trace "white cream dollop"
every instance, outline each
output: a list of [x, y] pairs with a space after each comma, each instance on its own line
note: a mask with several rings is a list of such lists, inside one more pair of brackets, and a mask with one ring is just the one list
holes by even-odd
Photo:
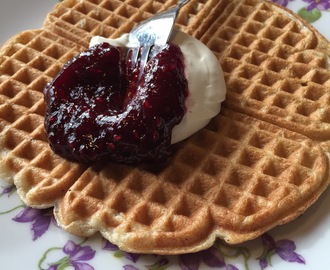
[[[215, 55], [202, 43], [196, 39], [180, 31], [173, 31], [170, 42], [179, 45], [183, 54], [185, 63], [186, 76], [188, 83], [189, 94], [185, 102], [186, 108], [186, 112], [180, 123], [173, 128], [172, 133], [172, 138], [171, 143], [174, 144], [187, 138], [208, 124], [210, 120], [220, 112], [221, 104], [225, 99], [226, 93], [226, 87], [221, 67]], [[136, 44], [129, 44], [128, 39], [128, 33], [117, 39], [109, 39], [98, 36], [93, 37], [90, 43], [90, 47], [103, 42], [107, 42], [114, 46], [131, 47], [136, 47]]]

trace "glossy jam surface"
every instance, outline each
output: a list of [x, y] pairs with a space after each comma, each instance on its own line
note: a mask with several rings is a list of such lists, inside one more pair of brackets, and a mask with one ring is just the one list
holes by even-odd
[[66, 158], [83, 162], [89, 162], [105, 158], [118, 162], [131, 163], [155, 161], [165, 159], [170, 153], [170, 145], [172, 128], [180, 122], [185, 112], [185, 99], [188, 94], [188, 83], [185, 77], [183, 57], [179, 47], [175, 45], [168, 45], [155, 57], [149, 61], [141, 78], [138, 79], [137, 72], [130, 67], [130, 63], [126, 63], [126, 50], [114, 47], [107, 43], [101, 43], [80, 54], [67, 64], [54, 80], [46, 86], [44, 91], [46, 104], [45, 127], [51, 147], [58, 154]]

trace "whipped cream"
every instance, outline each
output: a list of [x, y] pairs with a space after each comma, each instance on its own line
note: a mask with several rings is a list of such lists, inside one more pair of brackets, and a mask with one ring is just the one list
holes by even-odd
[[[186, 77], [188, 81], [188, 86], [189, 94], [185, 102], [186, 112], [180, 123], [173, 127], [171, 143], [174, 144], [187, 138], [208, 124], [210, 120], [220, 112], [221, 106], [221, 102], [225, 100], [226, 92], [226, 87], [221, 67], [215, 55], [202, 43], [196, 39], [180, 31], [173, 31], [170, 42], [179, 45], [183, 54], [185, 63]], [[136, 44], [130, 44], [128, 40], [128, 34], [125, 34], [117, 39], [109, 39], [98, 36], [93, 37], [90, 43], [90, 47], [103, 42], [107, 42], [114, 46], [127, 47], [136, 47]]]

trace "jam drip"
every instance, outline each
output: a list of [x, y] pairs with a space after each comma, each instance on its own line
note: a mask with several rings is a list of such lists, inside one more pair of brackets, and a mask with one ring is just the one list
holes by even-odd
[[157, 161], [164, 160], [170, 153], [170, 145], [172, 128], [180, 122], [185, 112], [185, 99], [188, 93], [188, 84], [185, 77], [183, 56], [179, 47], [172, 44], [167, 45], [161, 52], [149, 61], [141, 78], [138, 79], [137, 69], [131, 73], [132, 69], [126, 62], [126, 50], [114, 47], [107, 43], [101, 43], [83, 52], [69, 62], [57, 76], [44, 89], [46, 106], [45, 125], [50, 145], [55, 152], [65, 158], [82, 162], [90, 162], [105, 158], [118, 162], [131, 163]]

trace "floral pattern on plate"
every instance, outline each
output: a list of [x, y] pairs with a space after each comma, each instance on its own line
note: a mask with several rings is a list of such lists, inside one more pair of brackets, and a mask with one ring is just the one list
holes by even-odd
[[[306, 4], [298, 10], [296, 11], [300, 17], [301, 17], [310, 23], [313, 23], [319, 20], [322, 16], [322, 12], [330, 10], [330, 0], [301, 0]], [[291, 1], [292, 2], [298, 2], [300, 1], [292, 0], [272, 0], [272, 2], [276, 3], [285, 7], [289, 7]]]
[[[85, 270], [101, 269], [148, 270], [159, 270], [172, 269], [191, 270], [214, 269], [236, 270], [265, 269], [305, 269], [311, 265], [307, 257], [311, 258], [306, 251], [305, 243], [301, 242], [298, 233], [299, 229], [294, 228], [294, 233], [290, 234], [290, 227], [288, 233], [281, 234], [282, 231], [272, 231], [251, 242], [237, 246], [230, 246], [218, 241], [209, 249], [193, 254], [188, 254], [177, 256], [142, 255], [123, 252], [116, 246], [99, 236], [83, 239], [67, 234], [58, 227], [52, 214], [52, 209], [33, 209], [22, 204], [19, 200], [14, 186], [0, 180], [0, 224], [4, 224], [8, 227], [15, 226], [20, 224], [30, 230], [30, 236], [24, 240], [29, 247], [33, 244], [33, 249], [38, 251], [35, 257], [28, 259], [36, 269], [45, 270], [62, 270], [66, 269]], [[291, 9], [304, 19], [311, 23], [327, 37], [327, 29], [329, 22], [330, 0], [272, 0], [273, 2]], [[18, 254], [12, 261], [0, 256], [0, 269], [17, 269], [12, 267], [15, 259], [19, 258]], [[1, 238], [8, 233], [1, 226], [0, 233], [0, 252], [4, 242]], [[326, 217], [318, 217], [318, 220], [326, 224], [322, 228], [328, 228], [327, 224], [330, 224], [330, 218]], [[327, 213], [324, 205], [318, 213]], [[308, 247], [313, 246], [314, 242], [307, 239]], [[324, 199], [320, 204], [327, 204], [330, 199]], [[305, 226], [299, 220], [292, 227], [298, 225]], [[6, 237], [15, 239], [14, 233]], [[311, 233], [308, 229], [304, 228], [301, 234], [307, 231]], [[315, 254], [322, 259], [320, 252]], [[318, 269], [313, 264], [312, 269]], [[288, 236], [283, 238], [282, 234]], [[17, 243], [18, 248], [21, 243]]]

